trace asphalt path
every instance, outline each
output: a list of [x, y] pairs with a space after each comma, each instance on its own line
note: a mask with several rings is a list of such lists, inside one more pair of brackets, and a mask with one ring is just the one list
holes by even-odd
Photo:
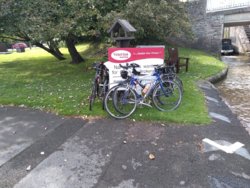
[[128, 120], [96, 119], [66, 118], [43, 112], [26, 108], [8, 107], [0, 107], [0, 188], [12, 187], [19, 188], [82, 188], [94, 187], [98, 188], [113, 187], [123, 188], [146, 187], [171, 187], [176, 188], [187, 187], [194, 188], [198, 187], [219, 188], [250, 188], [250, 137], [238, 119], [225, 104], [212, 84], [200, 81], [199, 86], [204, 91], [210, 116], [214, 119], [212, 124], [207, 126], [191, 125], [179, 125], [163, 123], [143, 122], [137, 122]]

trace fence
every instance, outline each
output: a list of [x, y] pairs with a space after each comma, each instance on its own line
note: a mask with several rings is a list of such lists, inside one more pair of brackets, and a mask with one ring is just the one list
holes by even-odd
[[206, 11], [209, 12], [213, 12], [229, 10], [243, 8], [250, 7], [250, 0], [207, 0], [207, 6]]

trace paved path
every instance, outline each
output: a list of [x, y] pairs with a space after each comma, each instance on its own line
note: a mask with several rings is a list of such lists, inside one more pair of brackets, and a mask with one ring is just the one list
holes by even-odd
[[[127, 120], [121, 121], [110, 119], [100, 119], [85, 121], [81, 119], [64, 118], [38, 111], [24, 108], [6, 107], [0, 108], [0, 138], [1, 142], [0, 149], [0, 187], [31, 188], [65, 188], [94, 187], [98, 188], [113, 187], [129, 188], [138, 187], [181, 187], [242, 188], [250, 188], [250, 137], [233, 113], [228, 108], [220, 98], [216, 90], [209, 83], [203, 82], [199, 85], [205, 93], [210, 114], [214, 120], [211, 125], [203, 126], [187, 126], [156, 123], [135, 122]], [[223, 147], [219, 148], [202, 141], [205, 137]], [[234, 142], [245, 144], [241, 148], [233, 150]], [[233, 151], [228, 154], [224, 151]], [[148, 156], [156, 158], [151, 160]]]

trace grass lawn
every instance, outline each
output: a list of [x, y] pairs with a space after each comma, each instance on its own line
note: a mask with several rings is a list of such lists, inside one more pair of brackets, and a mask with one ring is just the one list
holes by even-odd
[[[63, 115], [74, 115], [103, 116], [107, 116], [107, 112], [102, 111], [100, 101], [95, 104], [93, 111], [89, 111], [88, 96], [90, 95], [91, 81], [94, 75], [94, 70], [90, 69], [91, 65], [98, 58], [88, 58], [85, 63], [78, 65], [73, 65], [69, 64], [70, 59], [66, 49], [60, 49], [68, 59], [60, 62], [43, 50], [38, 48], [26, 49], [25, 53], [0, 54], [0, 104], [7, 105], [17, 105], [26, 106], [53, 112]], [[183, 72], [178, 75], [183, 81], [185, 90], [181, 106], [176, 110], [172, 112], [161, 112], [153, 108], [144, 107], [137, 110], [131, 118], [138, 120], [144, 120], [192, 124], [208, 124], [211, 120], [208, 115], [203, 93], [196, 87], [196, 80], [204, 79], [221, 71], [225, 66], [221, 61], [203, 52], [189, 49], [180, 49], [181, 56], [190, 58], [189, 72]], [[78, 49], [85, 57], [89, 52], [89, 45], [78, 45]]]

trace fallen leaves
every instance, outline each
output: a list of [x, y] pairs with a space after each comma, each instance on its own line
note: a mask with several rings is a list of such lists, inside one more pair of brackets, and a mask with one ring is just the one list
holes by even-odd
[[155, 155], [151, 153], [150, 153], [148, 157], [150, 160], [155, 160]]
[[31, 169], [31, 165], [29, 165], [26, 169], [26, 171], [30, 171]]
[[43, 155], [46, 153], [43, 151], [41, 151], [40, 154]]

